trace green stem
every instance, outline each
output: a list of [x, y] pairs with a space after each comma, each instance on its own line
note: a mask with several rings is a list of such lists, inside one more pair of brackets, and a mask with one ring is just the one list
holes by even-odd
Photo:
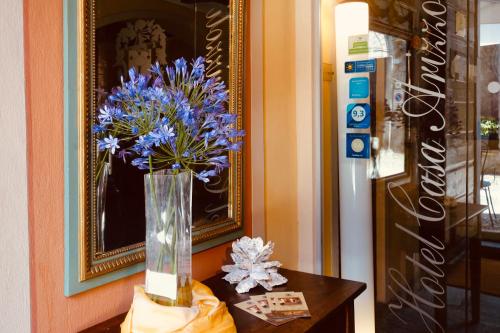
[[[171, 247], [171, 252], [170, 250], [171, 256], [171, 261], [173, 270], [173, 274], [176, 275], [177, 273], [177, 254], [176, 256], [177, 249], [175, 245], [176, 245], [177, 237], [177, 225], [175, 215], [175, 205], [171, 205], [172, 209], [170, 210], [174, 212], [173, 223], [173, 231]], [[172, 178], [172, 187], [173, 189], [176, 185], [176, 180], [175, 176], [173, 177]]]
[[108, 150], [106, 150], [103, 155], [102, 160], [101, 158], [98, 162], [98, 169], [96, 173], [96, 183], [98, 183], [99, 182], [102, 171], [106, 162], [105, 162], [107, 158], [108, 154]]
[[153, 180], [153, 174], [152, 159], [150, 155], [149, 158], [149, 167], [150, 169], [149, 180], [152, 193], [153, 204], [156, 212], [157, 222], [157, 229], [160, 230], [162, 229], [161, 218], [161, 216], [157, 201], [155, 184]]

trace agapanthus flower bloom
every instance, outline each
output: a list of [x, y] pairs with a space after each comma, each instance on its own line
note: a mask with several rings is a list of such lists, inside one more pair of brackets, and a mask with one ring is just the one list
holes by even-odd
[[162, 67], [158, 62], [151, 66], [150, 75], [144, 75], [131, 68], [128, 74], [129, 80], [122, 79], [121, 86], [113, 88], [105, 103], [100, 107], [97, 119], [98, 123], [93, 126], [93, 132], [98, 136], [98, 150], [114, 154], [118, 149], [118, 157], [125, 161], [130, 157], [132, 165], [142, 170], [149, 169], [150, 172], [163, 169], [192, 169], [196, 177], [205, 182], [218, 174], [221, 170], [230, 166], [228, 156], [228, 151], [238, 151], [241, 147], [241, 138], [245, 132], [237, 128], [238, 116], [227, 112], [228, 92], [223, 81], [212, 78], [205, 78], [205, 60], [200, 56], [189, 65], [184, 58], [177, 59], [172, 66]]
[[191, 74], [194, 79], [197, 79], [202, 77], [204, 73], [205, 68], [204, 65], [204, 59], [200, 57], [199, 56], [192, 64], [192, 69]]
[[94, 125], [93, 125], [92, 129], [93, 133], [100, 133], [105, 131], [106, 129], [106, 127], [102, 125], [96, 124]]
[[173, 127], [169, 127], [168, 125], [163, 125], [158, 128], [151, 132], [150, 132], [149, 136], [152, 141], [154, 144], [154, 146], [159, 147], [160, 145], [164, 145], [170, 142], [172, 142], [172, 140], [175, 136], [175, 135]]
[[103, 125], [107, 124], [111, 124], [113, 120], [113, 108], [107, 105], [104, 105], [104, 107], [100, 109], [100, 113], [98, 116], [99, 122]]
[[103, 139], [104, 143], [104, 148], [108, 149], [111, 153], [112, 154], [114, 154], [116, 149], [120, 148], [121, 147], [117, 144], [119, 140], [111, 135], [109, 135], [109, 137]]
[[149, 162], [147, 158], [137, 158], [133, 160], [132, 160], [131, 164], [139, 169], [143, 170], [147, 170], [148, 168], [148, 164]]
[[126, 157], [129, 155], [133, 155], [133, 153], [124, 149], [125, 150], [120, 150], [118, 153], [118, 157], [123, 160], [124, 163], [126, 163]]
[[209, 177], [213, 177], [217, 175], [216, 171], [214, 170], [204, 170], [199, 173], [194, 175], [198, 178], [198, 179], [206, 183], [210, 182], [209, 181]]

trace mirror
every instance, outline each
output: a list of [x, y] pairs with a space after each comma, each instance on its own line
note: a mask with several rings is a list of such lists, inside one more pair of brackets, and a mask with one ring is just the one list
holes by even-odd
[[[127, 78], [129, 68], [134, 67], [142, 73], [147, 73], [151, 65], [158, 61], [161, 65], [171, 64], [175, 59], [182, 57], [189, 61], [199, 56], [206, 57], [206, 75], [224, 80], [229, 90], [229, 111], [241, 115], [237, 128], [242, 129], [243, 106], [244, 0], [75, 0], [77, 4], [77, 66], [78, 136], [77, 140], [78, 168], [78, 229], [79, 281], [85, 281], [144, 261], [145, 222], [143, 173], [116, 156], [110, 161], [110, 169], [103, 170], [92, 127], [97, 120], [98, 106], [107, 92], [121, 83], [121, 77]], [[242, 212], [242, 154], [229, 155], [232, 167], [207, 184], [197, 180], [193, 184], [193, 253], [228, 241], [243, 235]], [[71, 22], [68, 20], [68, 34], [71, 34]], [[71, 74], [72, 68], [67, 68], [67, 73]], [[75, 237], [70, 232], [70, 241]], [[71, 133], [66, 140], [71, 141]], [[69, 106], [67, 112], [73, 112]]]
[[372, 144], [370, 170], [370, 178], [375, 179], [407, 175], [409, 167], [407, 158], [406, 145], [408, 139], [409, 131], [402, 108], [405, 94], [403, 88], [399, 82], [407, 82], [409, 57], [407, 52], [409, 43], [404, 39], [374, 31], [369, 32], [370, 57], [376, 60], [376, 72], [370, 73], [370, 84], [372, 112], [372, 122], [371, 126]]

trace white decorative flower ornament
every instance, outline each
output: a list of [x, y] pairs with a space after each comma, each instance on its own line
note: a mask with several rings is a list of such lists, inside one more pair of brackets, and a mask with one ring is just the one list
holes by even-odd
[[282, 264], [278, 261], [267, 261], [273, 252], [274, 244], [269, 241], [265, 246], [263, 240], [259, 237], [253, 239], [246, 236], [232, 243], [232, 247], [233, 251], [231, 255], [235, 265], [226, 265], [222, 266], [222, 270], [228, 273], [222, 278], [232, 284], [238, 283], [235, 290], [239, 293], [244, 293], [255, 287], [259, 284], [267, 290], [272, 290], [272, 287], [286, 283], [287, 279], [278, 273], [278, 268]]

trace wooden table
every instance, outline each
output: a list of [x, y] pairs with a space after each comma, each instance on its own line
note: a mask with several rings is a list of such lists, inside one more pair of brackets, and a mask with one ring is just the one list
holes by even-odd
[[[249, 332], [285, 332], [289, 333], [300, 332], [345, 332], [354, 333], [354, 299], [366, 289], [366, 284], [362, 283], [282, 269], [279, 271], [289, 280], [286, 285], [274, 288], [273, 291], [299, 291], [303, 292], [311, 314], [311, 318], [300, 318], [277, 327], [271, 325], [235, 307], [234, 304], [247, 300], [250, 295], [258, 295], [263, 294], [267, 291], [260, 287], [255, 288], [245, 294], [239, 294], [235, 291], [234, 287], [222, 279], [222, 274], [217, 275], [202, 282], [210, 287], [216, 296], [222, 301], [226, 302], [235, 322], [238, 332], [242, 333]], [[99, 333], [103, 332], [114, 333], [120, 332], [120, 323], [126, 318], [124, 313], [107, 321], [82, 331], [86, 333]]]

